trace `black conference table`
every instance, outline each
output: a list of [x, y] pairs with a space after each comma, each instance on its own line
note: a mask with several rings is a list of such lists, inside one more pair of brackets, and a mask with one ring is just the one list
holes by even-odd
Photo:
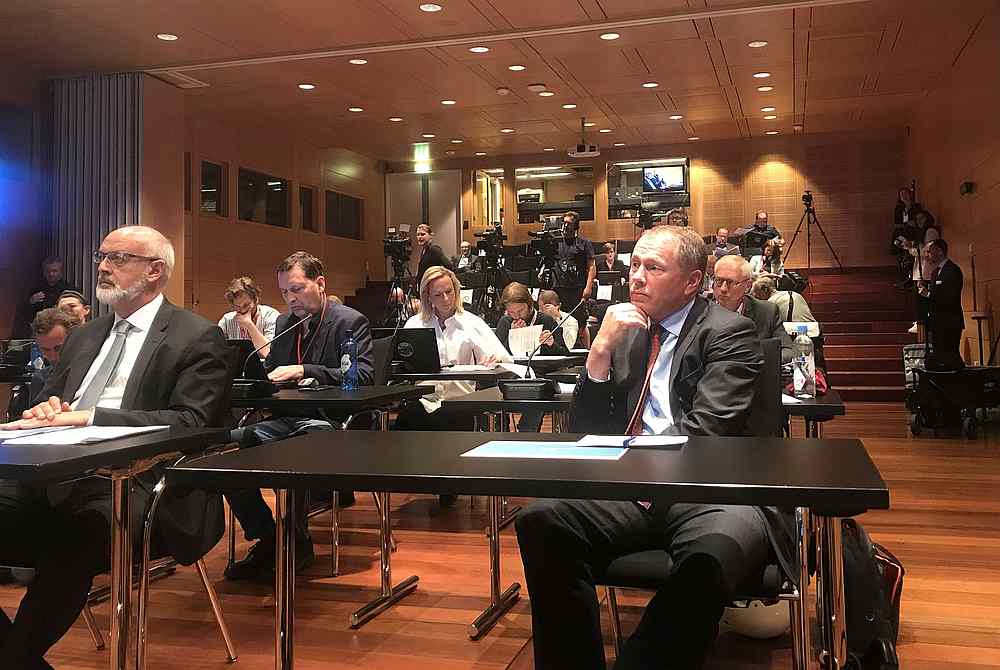
[[[840, 518], [889, 507], [889, 489], [860, 441], [762, 438], [692, 438], [680, 449], [632, 448], [617, 461], [510, 458], [462, 458], [461, 454], [491, 440], [542, 441], [576, 441], [576, 434], [395, 431], [391, 433], [318, 432], [245, 451], [211, 456], [168, 469], [169, 484], [197, 487], [271, 487], [277, 489], [277, 539], [275, 668], [285, 670], [294, 667], [294, 499], [290, 491], [303, 487], [347, 488], [399, 492], [544, 497], [786, 506], [808, 508], [815, 519], [820, 547], [817, 570], [821, 592], [822, 648], [832, 652], [842, 668], [846, 652]], [[389, 565], [382, 560], [382, 587], [392, 590]]]
[[131, 610], [132, 570], [132, 538], [128, 522], [131, 505], [131, 478], [160, 462], [173, 459], [180, 455], [204, 451], [206, 447], [227, 442], [230, 432], [225, 429], [171, 427], [165, 430], [109, 440], [89, 445], [12, 445], [0, 442], [0, 478], [38, 485], [54, 484], [96, 474], [111, 478], [113, 522], [112, 527], [111, 594], [112, 608], [110, 670], [125, 670], [127, 666]]
[[787, 415], [791, 417], [803, 417], [805, 424], [806, 437], [817, 438], [822, 438], [822, 423], [831, 420], [837, 416], [842, 416], [846, 414], [846, 406], [838, 392], [834, 389], [829, 389], [827, 393], [810, 399], [801, 400], [795, 403], [783, 403], [783, 407]]

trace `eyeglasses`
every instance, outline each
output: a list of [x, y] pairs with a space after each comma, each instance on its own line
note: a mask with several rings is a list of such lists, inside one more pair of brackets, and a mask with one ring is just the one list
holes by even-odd
[[93, 261], [96, 265], [100, 265], [106, 258], [114, 267], [122, 267], [131, 261], [137, 259], [150, 261], [163, 260], [159, 258], [144, 256], [118, 251], [104, 252], [99, 250], [93, 252]]
[[739, 281], [716, 277], [713, 284], [722, 288], [734, 287], [738, 286], [747, 282], [751, 278], [744, 279]]

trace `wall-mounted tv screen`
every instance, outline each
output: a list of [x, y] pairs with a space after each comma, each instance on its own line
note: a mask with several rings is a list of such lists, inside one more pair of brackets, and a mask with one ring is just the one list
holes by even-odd
[[687, 190], [685, 165], [668, 165], [666, 166], [648, 166], [643, 168], [643, 193], [648, 194], [682, 192]]

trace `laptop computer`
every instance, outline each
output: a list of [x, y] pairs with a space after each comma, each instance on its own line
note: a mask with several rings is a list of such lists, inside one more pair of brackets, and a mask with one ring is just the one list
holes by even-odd
[[441, 371], [441, 366], [435, 331], [431, 328], [405, 328], [398, 331], [393, 353], [393, 360], [399, 362], [402, 373], [436, 373]]
[[251, 355], [254, 351], [254, 347], [252, 341], [244, 339], [227, 339], [227, 343], [232, 347], [237, 348], [237, 359], [240, 367], [237, 376], [249, 379], [254, 379], [263, 380], [267, 379], [267, 374], [259, 354]]

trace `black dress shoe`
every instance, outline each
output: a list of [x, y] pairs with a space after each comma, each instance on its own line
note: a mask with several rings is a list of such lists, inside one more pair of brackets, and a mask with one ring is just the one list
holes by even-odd
[[[270, 581], [274, 580], [275, 560], [275, 537], [260, 540], [253, 545], [244, 559], [228, 566], [225, 570], [224, 574], [227, 579], [234, 581]], [[295, 568], [296, 574], [300, 573], [313, 563], [315, 557], [314, 550], [311, 540], [305, 539], [296, 539]]]

